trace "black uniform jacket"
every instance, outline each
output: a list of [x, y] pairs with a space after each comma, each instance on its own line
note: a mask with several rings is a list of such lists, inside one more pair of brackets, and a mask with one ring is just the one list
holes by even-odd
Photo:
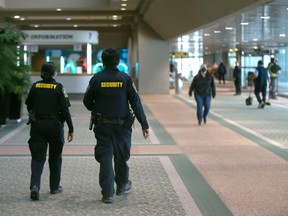
[[137, 119], [141, 125], [142, 129], [147, 129], [149, 128], [139, 95], [138, 94], [130, 77], [126, 73], [118, 71], [117, 67], [107, 67], [100, 72], [96, 73], [91, 79], [88, 86], [84, 96], [83, 102], [88, 110], [92, 111], [92, 116], [99, 112], [103, 118], [114, 118], [121, 119], [125, 120], [128, 116], [129, 112], [129, 103], [134, 112]]
[[254, 84], [256, 88], [260, 88], [264, 86], [267, 86], [267, 81], [269, 77], [268, 74], [268, 70], [262, 66], [260, 66], [255, 69], [258, 70], [258, 75], [254, 80]]
[[189, 94], [190, 96], [192, 95], [192, 91], [194, 91], [194, 95], [205, 96], [211, 96], [211, 94], [214, 99], [216, 95], [216, 91], [214, 79], [212, 74], [208, 72], [207, 73], [205, 77], [204, 77], [199, 73], [194, 77], [190, 86], [189, 90]]
[[72, 133], [74, 130], [70, 113], [69, 108], [71, 106], [68, 97], [68, 95], [65, 90], [61, 83], [56, 82], [52, 77], [51, 79], [46, 81], [42, 80], [35, 82], [32, 86], [29, 93], [25, 103], [27, 105], [27, 109], [29, 113], [33, 113], [37, 116], [44, 116], [59, 117], [60, 120], [66, 121], [70, 132]]
[[235, 79], [239, 79], [237, 80], [241, 79], [241, 68], [237, 66], [235, 66], [233, 72], [233, 78]]

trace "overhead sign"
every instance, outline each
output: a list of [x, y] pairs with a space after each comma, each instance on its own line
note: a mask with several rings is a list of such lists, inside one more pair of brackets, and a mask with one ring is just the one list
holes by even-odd
[[175, 57], [189, 57], [189, 54], [185, 52], [172, 52], [172, 56]]
[[40, 44], [44, 45], [61, 44], [66, 44], [64, 45], [71, 44], [80, 43], [84, 44], [88, 43], [93, 44], [98, 44], [98, 32], [96, 31], [74, 31], [48, 30], [44, 31], [32, 30], [26, 30], [28, 31], [23, 31], [26, 35], [27, 33], [27, 37], [23, 42], [23, 44]]

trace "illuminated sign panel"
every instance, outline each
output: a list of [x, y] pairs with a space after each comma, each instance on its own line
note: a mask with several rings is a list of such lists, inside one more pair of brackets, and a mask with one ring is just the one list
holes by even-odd
[[42, 31], [26, 30], [28, 31], [23, 31], [26, 35], [27, 33], [27, 37], [23, 42], [23, 44], [36, 44], [41, 45], [41, 44], [45, 45], [56, 44], [70, 44], [81, 43], [85, 44], [87, 43], [94, 44], [98, 44], [98, 32], [96, 31], [64, 31], [56, 30], [46, 31]]

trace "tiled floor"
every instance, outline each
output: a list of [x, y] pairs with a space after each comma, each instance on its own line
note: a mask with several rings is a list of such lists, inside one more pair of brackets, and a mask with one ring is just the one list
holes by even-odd
[[0, 181], [0, 203], [1, 215], [127, 215], [201, 215], [224, 216], [228, 215], [259, 216], [283, 216], [288, 215], [288, 151], [287, 131], [288, 125], [288, 99], [280, 98], [264, 109], [257, 109], [255, 97], [253, 106], [246, 106], [244, 102], [247, 96], [245, 92], [240, 96], [233, 96], [234, 90], [231, 82], [217, 87], [217, 96], [213, 101], [207, 124], [199, 127], [196, 120], [195, 101], [187, 96], [187, 82], [181, 94], [176, 96], [172, 89], [169, 95], [141, 95], [151, 130], [151, 135], [147, 140], [143, 139], [139, 124], [135, 124], [133, 136], [132, 156], [129, 162], [133, 184], [133, 190], [129, 195], [122, 197], [117, 196], [112, 205], [105, 205], [100, 201], [101, 197], [98, 181], [98, 173], [99, 165], [95, 160], [93, 156], [95, 141], [92, 131], [88, 131], [88, 124], [89, 114], [85, 109], [81, 101], [72, 101], [72, 111], [75, 130], [75, 137], [72, 143], [65, 143], [63, 160], [62, 183], [64, 193], [54, 196], [49, 194], [48, 183], [49, 174], [47, 164], [42, 179], [41, 202], [31, 202], [29, 198], [30, 155], [27, 143], [29, 136], [29, 126], [25, 126], [25, 117], [20, 124], [10, 123], [4, 128], [0, 129], [0, 166], [1, 170]]

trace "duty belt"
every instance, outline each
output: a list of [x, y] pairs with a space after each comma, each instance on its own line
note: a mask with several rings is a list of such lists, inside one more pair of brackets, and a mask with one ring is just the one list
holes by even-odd
[[58, 115], [50, 114], [36, 114], [36, 119], [56, 119], [60, 117]]
[[125, 121], [120, 119], [108, 119], [102, 118], [101, 121], [101, 123], [106, 124], [114, 124], [123, 125]]

